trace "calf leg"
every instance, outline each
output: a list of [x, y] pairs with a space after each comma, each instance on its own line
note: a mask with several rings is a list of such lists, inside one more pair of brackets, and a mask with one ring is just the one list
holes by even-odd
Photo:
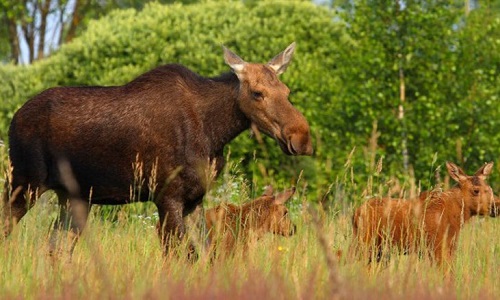
[[57, 191], [60, 207], [59, 215], [56, 221], [55, 221], [53, 230], [51, 233], [49, 245], [49, 251], [50, 255], [61, 254], [66, 249], [70, 256], [72, 254], [77, 241], [86, 224], [91, 206], [88, 202], [75, 198], [70, 198], [68, 201], [67, 193], [61, 191]]

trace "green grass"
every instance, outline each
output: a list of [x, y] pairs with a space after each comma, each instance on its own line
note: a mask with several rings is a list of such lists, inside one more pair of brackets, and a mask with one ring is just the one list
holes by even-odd
[[[161, 299], [204, 298], [208, 295], [215, 297], [239, 297], [248, 298], [259, 297], [275, 299], [331, 299], [333, 293], [350, 298], [370, 298], [376, 295], [392, 298], [407, 297], [417, 298], [423, 295], [435, 298], [472, 298], [496, 295], [500, 293], [498, 268], [500, 264], [499, 243], [500, 222], [493, 219], [477, 219], [467, 225], [462, 233], [454, 265], [455, 272], [450, 284], [444, 278], [443, 272], [430, 264], [426, 259], [419, 259], [413, 256], [392, 255], [390, 263], [367, 267], [365, 262], [350, 259], [334, 260], [334, 264], [327, 264], [326, 255], [333, 257], [338, 249], [347, 254], [351, 235], [351, 227], [348, 215], [325, 214], [315, 224], [314, 215], [305, 210], [295, 215], [294, 219], [299, 228], [298, 234], [290, 238], [278, 237], [270, 235], [251, 247], [247, 255], [239, 252], [232, 258], [212, 265], [203, 259], [191, 264], [185, 261], [180, 254], [173, 253], [164, 258], [162, 254], [152, 221], [130, 217], [120, 217], [114, 222], [103, 220], [98, 212], [94, 212], [86, 229], [75, 249], [71, 261], [67, 255], [52, 260], [47, 254], [48, 244], [48, 229], [54, 217], [55, 205], [40, 202], [26, 216], [8, 239], [1, 243], [0, 263], [2, 271], [0, 277], [1, 298], [16, 297], [38, 299], [53, 298], [146, 298]], [[320, 235], [326, 240], [325, 246], [319, 242]], [[141, 205], [146, 212], [152, 209], [146, 205]]]
[[[250, 246], [248, 253], [236, 252], [233, 257], [210, 264], [204, 255], [194, 263], [186, 262], [182, 247], [163, 256], [155, 228], [157, 217], [152, 203], [140, 203], [113, 209], [106, 207], [94, 207], [87, 226], [71, 258], [66, 253], [54, 259], [48, 256], [48, 234], [57, 212], [54, 194], [46, 193], [16, 227], [11, 236], [0, 242], [0, 299], [22, 298], [35, 299], [204, 299], [208, 298], [255, 299], [370, 299], [374, 298], [395, 299], [405, 298], [412, 299], [449, 299], [493, 298], [500, 293], [500, 254], [500, 219], [476, 218], [463, 228], [453, 265], [453, 275], [449, 276], [429, 262], [414, 255], [405, 256], [393, 254], [389, 262], [367, 266], [367, 262], [354, 259], [349, 251], [352, 236], [351, 217], [353, 208], [340, 199], [347, 191], [355, 194], [347, 196], [351, 199], [364, 199], [368, 190], [352, 187], [348, 176], [341, 183], [335, 182], [330, 193], [336, 196], [328, 211], [320, 210], [308, 197], [304, 178], [300, 179], [297, 192], [290, 204], [293, 219], [299, 231], [291, 238], [270, 235]], [[241, 173], [229, 171], [238, 169], [237, 163], [231, 161], [216, 185], [205, 198], [205, 207], [213, 206], [221, 201], [241, 202], [261, 193], [263, 187], [252, 188]], [[371, 191], [388, 191], [386, 183], [371, 181]], [[192, 225], [190, 233], [195, 241], [200, 241]], [[342, 258], [338, 260], [336, 252], [342, 250]], [[335, 190], [342, 185], [343, 191]]]

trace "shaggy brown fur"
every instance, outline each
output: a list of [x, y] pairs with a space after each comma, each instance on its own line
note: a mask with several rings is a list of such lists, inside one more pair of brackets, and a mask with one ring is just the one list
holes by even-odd
[[491, 187], [485, 181], [492, 169], [493, 163], [484, 164], [473, 176], [468, 176], [455, 164], [447, 162], [448, 173], [458, 184], [447, 191], [431, 191], [423, 193], [418, 199], [410, 200], [381, 198], [383, 199], [370, 199], [356, 210], [353, 217], [353, 224], [355, 243], [366, 246], [366, 251], [370, 261], [374, 254], [379, 262], [380, 261], [384, 247], [389, 246], [399, 248], [403, 253], [414, 252], [425, 247], [433, 260], [440, 264], [445, 260], [449, 262], [456, 247], [459, 233], [461, 228], [473, 215], [485, 215], [496, 216], [499, 210], [495, 208], [495, 203]]
[[290, 236], [295, 233], [296, 227], [292, 222], [288, 214], [288, 210], [285, 204], [287, 200], [291, 198], [295, 191], [295, 187], [273, 196], [272, 188], [268, 188], [264, 195], [240, 206], [229, 204], [222, 204], [206, 211], [206, 224], [209, 236], [209, 243], [212, 251], [216, 251], [218, 256], [228, 254], [232, 252], [238, 242], [242, 243], [243, 247], [247, 247], [250, 238], [260, 239], [266, 233], [278, 234], [284, 236]]

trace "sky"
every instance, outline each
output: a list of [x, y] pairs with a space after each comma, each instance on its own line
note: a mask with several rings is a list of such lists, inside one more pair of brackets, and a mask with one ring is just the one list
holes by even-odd
[[[50, 14], [47, 20], [47, 31], [45, 39], [45, 47], [44, 51], [46, 54], [50, 52], [51, 49], [58, 48], [57, 42], [60, 37], [60, 27], [61, 25], [59, 21], [61, 16], [61, 11], [54, 10], [53, 14]], [[20, 38], [21, 55], [20, 60], [20, 64], [27, 64], [29, 61], [29, 55], [28, 46], [26, 41], [23, 37], [22, 32], [20, 26], [17, 27], [18, 35]], [[75, 3], [75, 0], [69, 0], [64, 13], [65, 17], [63, 18], [67, 18], [69, 12], [73, 11]], [[38, 28], [40, 22], [39, 17], [35, 19]], [[39, 43], [39, 36], [35, 40], [35, 45], [38, 45]], [[35, 50], [38, 47], [35, 46]]]

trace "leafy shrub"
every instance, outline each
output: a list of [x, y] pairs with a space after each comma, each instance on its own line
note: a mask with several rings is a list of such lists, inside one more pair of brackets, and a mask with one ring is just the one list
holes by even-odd
[[[351, 180], [362, 190], [373, 177], [381, 183], [395, 176], [406, 181], [411, 175], [421, 180], [424, 188], [434, 183], [433, 171], [446, 160], [454, 161], [468, 169], [475, 169], [483, 162], [499, 157], [500, 141], [499, 69], [500, 65], [499, 45], [500, 19], [482, 10], [474, 11], [465, 19], [461, 11], [445, 0], [424, 5], [418, 1], [409, 3], [402, 9], [398, 4], [389, 8], [384, 1], [360, 0], [350, 2], [356, 7], [338, 13], [305, 1], [250, 1], [250, 6], [240, 2], [208, 2], [190, 5], [147, 5], [141, 12], [132, 9], [115, 11], [100, 20], [91, 23], [88, 30], [49, 58], [29, 66], [0, 66], [0, 138], [6, 139], [8, 124], [15, 110], [33, 95], [49, 87], [67, 85], [119, 85], [156, 66], [171, 62], [180, 63], [205, 76], [214, 76], [229, 70], [223, 60], [221, 45], [225, 45], [248, 61], [266, 62], [293, 41], [297, 41], [297, 49], [292, 64], [281, 78], [292, 90], [290, 99], [304, 114], [310, 122], [315, 143], [315, 157], [288, 157], [283, 155], [274, 141], [265, 138], [261, 145], [245, 133], [228, 146], [231, 157], [239, 160], [250, 182], [260, 186], [272, 182], [276, 185], [290, 185], [303, 178], [299, 183], [309, 185], [310, 199], [347, 197], [349, 201], [361, 193], [342, 193], [342, 183], [353, 173]], [[406, 92], [404, 104], [400, 98], [400, 68], [403, 72]], [[376, 171], [376, 163], [383, 157], [383, 172]], [[405, 111], [404, 119], [398, 116], [400, 103]], [[333, 182], [335, 193], [325, 196]]]

